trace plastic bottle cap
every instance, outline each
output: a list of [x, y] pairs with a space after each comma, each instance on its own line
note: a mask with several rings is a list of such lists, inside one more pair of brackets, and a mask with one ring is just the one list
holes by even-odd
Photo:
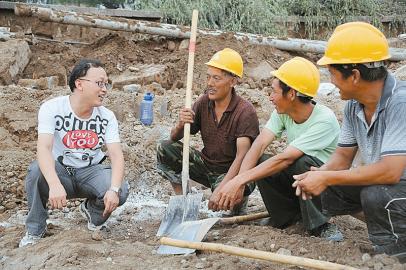
[[144, 96], [144, 100], [148, 100], [149, 101], [153, 100], [153, 95], [150, 93], [146, 93]]

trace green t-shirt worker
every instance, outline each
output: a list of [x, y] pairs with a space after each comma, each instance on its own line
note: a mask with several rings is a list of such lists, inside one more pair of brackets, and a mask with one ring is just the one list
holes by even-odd
[[[312, 166], [319, 167], [326, 162], [335, 149], [337, 144], [340, 129], [339, 124], [333, 112], [328, 108], [320, 104], [316, 104], [312, 99], [317, 93], [320, 77], [318, 69], [309, 61], [300, 57], [296, 57], [284, 63], [278, 70], [271, 73], [276, 77], [272, 83], [273, 91], [270, 96], [270, 101], [275, 105], [275, 109], [266, 125], [261, 132], [244, 158], [238, 175], [231, 180], [219, 190], [217, 197], [210, 200], [209, 207], [215, 210], [223, 210], [230, 209], [241, 200], [245, 184], [255, 181], [259, 189], [261, 196], [270, 215], [270, 225], [279, 228], [284, 228], [301, 219], [306, 229], [313, 235], [336, 241], [341, 241], [343, 237], [334, 224], [328, 223], [329, 217], [321, 214], [321, 202], [319, 197], [307, 198], [297, 197], [292, 186], [294, 182], [293, 175], [308, 171]], [[274, 139], [280, 137], [286, 131], [288, 142], [287, 148], [281, 153], [271, 157], [263, 153]]]

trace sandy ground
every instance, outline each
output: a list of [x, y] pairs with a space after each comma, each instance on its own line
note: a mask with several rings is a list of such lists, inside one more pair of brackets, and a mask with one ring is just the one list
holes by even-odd
[[[156, 172], [155, 146], [159, 139], [167, 138], [171, 126], [175, 123], [179, 109], [183, 106], [187, 61], [187, 49], [181, 49], [181, 41], [140, 35], [123, 35], [112, 32], [88, 45], [78, 46], [40, 41], [29, 46], [32, 52], [31, 59], [20, 78], [34, 79], [54, 75], [63, 80], [74, 64], [80, 57], [97, 58], [106, 63], [107, 72], [112, 77], [124, 74], [132, 67], [142, 67], [146, 65], [164, 66], [163, 71], [152, 79], [140, 81], [139, 93], [113, 89], [104, 104], [115, 112], [120, 123], [120, 129], [126, 164], [126, 178], [131, 184], [131, 194], [126, 204], [116, 211], [108, 222], [109, 230], [94, 235], [87, 230], [85, 221], [78, 212], [79, 200], [69, 202], [67, 209], [51, 211], [47, 236], [36, 245], [17, 249], [20, 238], [24, 233], [24, 220], [27, 210], [24, 183], [27, 166], [35, 157], [37, 113], [40, 103], [52, 97], [70, 93], [66, 85], [50, 90], [43, 90], [13, 85], [0, 87], [0, 269], [228, 269], [300, 269], [296, 267], [218, 253], [200, 252], [184, 256], [158, 255], [159, 238], [155, 236], [169, 199], [172, 194], [169, 184]], [[308, 235], [299, 223], [285, 230], [275, 229], [267, 225], [266, 219], [245, 224], [227, 225], [214, 225], [204, 241], [329, 261], [364, 269], [406, 269], [394, 259], [385, 255], [370, 256], [367, 252], [370, 248], [365, 224], [349, 216], [344, 216], [332, 219], [343, 231], [345, 239], [342, 243], [332, 243]], [[194, 101], [204, 91], [206, 63], [213, 53], [225, 47], [230, 47], [242, 53], [246, 69], [245, 76], [237, 90], [239, 94], [253, 103], [257, 110], [261, 125], [265, 124], [273, 109], [268, 99], [269, 71], [295, 55], [267, 47], [250, 45], [235, 41], [225, 35], [217, 38], [199, 39], [196, 51], [194, 85]], [[155, 92], [155, 120], [152, 126], [143, 126], [138, 119], [138, 108], [142, 94], [147, 91]], [[319, 101], [333, 109], [340, 120], [344, 103], [334, 95], [318, 97]], [[252, 212], [265, 209], [257, 190], [250, 198], [248, 210]], [[195, 187], [206, 194], [201, 206], [201, 219], [216, 214], [207, 210], [207, 198], [210, 192], [199, 186]], [[286, 144], [282, 141], [273, 143], [267, 152], [274, 153], [280, 152]], [[195, 136], [191, 142], [194, 147], [201, 148], [200, 136]], [[303, 55], [313, 60], [318, 59], [318, 55]], [[393, 64], [393, 68], [402, 64]]]

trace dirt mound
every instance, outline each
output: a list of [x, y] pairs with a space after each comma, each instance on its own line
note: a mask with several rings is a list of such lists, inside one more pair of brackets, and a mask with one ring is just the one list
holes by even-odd
[[[66, 76], [76, 61], [81, 58], [96, 58], [105, 63], [107, 71], [110, 75], [116, 75], [131, 66], [136, 67], [141, 64], [152, 63], [166, 65], [167, 69], [164, 75], [159, 82], [166, 89], [182, 88], [186, 79], [186, 71], [188, 55], [187, 46], [180, 46], [182, 41], [137, 34], [131, 35], [125, 34], [111, 33], [86, 46], [68, 45], [55, 42], [48, 42], [39, 40], [35, 46], [31, 46], [32, 54], [31, 60], [24, 72], [24, 78], [31, 79], [52, 76], [58, 76], [60, 82], [66, 82]], [[282, 62], [291, 57], [289, 54], [267, 46], [253, 45], [238, 41], [227, 35], [221, 35], [217, 37], [198, 37], [195, 61], [195, 82], [194, 86], [196, 93], [200, 93], [205, 84], [206, 63], [214, 53], [226, 47], [234, 49], [241, 53], [246, 68], [256, 65], [262, 61], [266, 61], [274, 68], [278, 67]], [[252, 86], [263, 87], [269, 85], [269, 81], [255, 81], [247, 77], [242, 80]]]

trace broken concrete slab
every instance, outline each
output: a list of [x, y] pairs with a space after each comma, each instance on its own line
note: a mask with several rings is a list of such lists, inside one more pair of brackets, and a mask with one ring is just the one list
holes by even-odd
[[56, 88], [59, 84], [59, 80], [57, 76], [51, 76], [49, 77], [45, 77], [37, 79], [21, 79], [18, 81], [18, 85], [23, 87], [27, 87], [37, 89], [41, 89], [43, 90], [48, 89], [52, 89]]
[[27, 42], [23, 40], [12, 39], [4, 42], [0, 42], [0, 84], [4, 85], [8, 85], [13, 83], [21, 72], [25, 69], [30, 59], [31, 53], [29, 46]]
[[182, 50], [187, 50], [189, 47], [189, 39], [185, 39], [183, 40], [182, 40], [178, 48], [180, 52]]
[[123, 86], [123, 90], [124, 92], [133, 93], [140, 93], [142, 90], [141, 85], [137, 84], [129, 84], [131, 85], [127, 85]]
[[249, 67], [246, 69], [246, 73], [248, 77], [252, 78], [257, 81], [264, 79], [268, 79], [272, 77], [271, 72], [275, 70], [274, 69], [267, 61], [263, 61], [258, 65], [253, 67]]
[[10, 40], [10, 39], [15, 37], [15, 33], [10, 32], [10, 28], [8, 27], [0, 27], [0, 41], [6, 41]]
[[154, 82], [160, 83], [163, 74], [166, 69], [166, 65], [158, 65], [153, 64], [149, 65], [141, 65], [136, 67], [139, 68], [139, 71], [134, 71], [126, 70], [119, 75], [113, 76], [111, 78], [113, 84], [113, 88], [117, 88], [118, 89], [123, 87], [126, 85], [135, 84], [139, 84], [143, 85], [150, 84]]

